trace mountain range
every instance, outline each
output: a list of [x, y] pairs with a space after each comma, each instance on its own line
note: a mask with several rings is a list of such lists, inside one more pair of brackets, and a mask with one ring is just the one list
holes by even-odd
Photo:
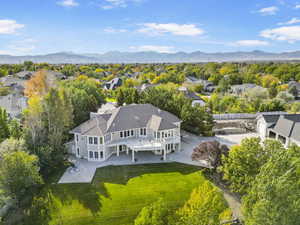
[[15, 64], [22, 63], [25, 61], [32, 61], [38, 63], [46, 62], [52, 64], [72, 63], [77, 64], [100, 63], [172, 63], [180, 63], [185, 62], [189, 63], [194, 62], [225, 62], [248, 61], [295, 61], [300, 60], [300, 51], [276, 53], [265, 52], [255, 50], [257, 51], [245, 52], [230, 52], [208, 53], [197, 51], [189, 53], [184, 52], [170, 53], [146, 52], [125, 52], [113, 51], [101, 54], [78, 54], [71, 52], [60, 52], [51, 54], [39, 55], [26, 55], [22, 56], [0, 55], [0, 64]]

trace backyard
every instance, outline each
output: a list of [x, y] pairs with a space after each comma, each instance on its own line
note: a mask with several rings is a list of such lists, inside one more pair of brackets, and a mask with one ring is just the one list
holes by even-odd
[[192, 190], [203, 183], [206, 179], [198, 167], [176, 163], [168, 163], [164, 164], [156, 164], [125, 166], [110, 166], [98, 169], [91, 184], [55, 184], [47, 185], [39, 196], [35, 196], [28, 211], [28, 216], [24, 224], [33, 224], [40, 225], [49, 224], [54, 225], [58, 224], [67, 225], [84, 225], [89, 224], [98, 225], [132, 225], [135, 218], [141, 209], [145, 206], [161, 197], [166, 201], [170, 208], [179, 208], [189, 198]]

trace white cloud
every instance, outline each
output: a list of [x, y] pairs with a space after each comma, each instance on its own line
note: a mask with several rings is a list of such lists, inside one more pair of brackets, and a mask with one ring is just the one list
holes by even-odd
[[140, 52], [141, 51], [152, 51], [160, 53], [170, 53], [174, 52], [174, 47], [172, 46], [165, 46], [149, 45], [145, 45], [141, 46], [133, 46], [129, 48], [132, 49], [132, 50]]
[[233, 43], [232, 44], [232, 45], [237, 46], [253, 47], [258, 46], [265, 46], [269, 45], [269, 42], [260, 40], [241, 40], [237, 41]]
[[0, 20], [0, 34], [15, 34], [17, 31], [18, 30], [24, 27], [24, 25], [23, 24], [19, 24], [14, 20]]
[[295, 9], [300, 9], [300, 4], [297, 4], [295, 7]]
[[194, 24], [182, 24], [170, 23], [164, 24], [150, 23], [146, 23], [141, 26], [143, 27], [139, 29], [138, 32], [150, 34], [152, 35], [163, 34], [169, 33], [170, 34], [182, 36], [194, 36], [204, 34], [205, 32], [203, 29], [199, 28]]
[[101, 4], [101, 8], [107, 10], [115, 8], [126, 8], [130, 2], [133, 3], [138, 3], [144, 1], [142, 0], [104, 0], [105, 2], [102, 6]]
[[128, 31], [125, 29], [117, 29], [110, 27], [108, 27], [103, 30], [105, 33], [124, 33]]
[[281, 27], [276, 28], [272, 29], [268, 29], [264, 30], [259, 34], [263, 37], [268, 38], [273, 40], [286, 41], [290, 42], [291, 43], [298, 41], [300, 41], [300, 26], [283, 26]]
[[270, 15], [275, 15], [279, 10], [279, 8], [275, 6], [273, 6], [269, 7], [263, 8], [257, 11], [259, 13], [265, 16]]
[[293, 18], [290, 20], [286, 22], [280, 23], [277, 24], [279, 25], [290, 25], [298, 23], [300, 23], [300, 19], [293, 17], [295, 18]]
[[61, 1], [56, 3], [59, 5], [66, 7], [75, 7], [79, 6], [79, 3], [74, 0], [63, 0]]

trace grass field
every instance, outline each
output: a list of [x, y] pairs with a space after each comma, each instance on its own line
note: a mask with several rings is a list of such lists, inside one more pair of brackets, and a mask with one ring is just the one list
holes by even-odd
[[[132, 225], [135, 218], [141, 209], [145, 206], [155, 201], [161, 196], [171, 208], [175, 208], [179, 207], [189, 198], [191, 191], [202, 183], [205, 179], [198, 167], [175, 163], [169, 164], [136, 165], [132, 166], [111, 166], [99, 169], [97, 171], [92, 184], [65, 184], [49, 185], [35, 202], [32, 203], [31, 215], [34, 217], [28, 220], [37, 225], [48, 224], [57, 225]], [[36, 209], [37, 205], [43, 210]], [[39, 212], [37, 216], [36, 210]]]

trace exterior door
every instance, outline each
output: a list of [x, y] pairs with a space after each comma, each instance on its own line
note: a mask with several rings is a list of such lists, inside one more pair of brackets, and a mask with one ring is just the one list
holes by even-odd
[[89, 161], [102, 161], [103, 159], [103, 153], [102, 151], [98, 152], [100, 151], [89, 151]]

